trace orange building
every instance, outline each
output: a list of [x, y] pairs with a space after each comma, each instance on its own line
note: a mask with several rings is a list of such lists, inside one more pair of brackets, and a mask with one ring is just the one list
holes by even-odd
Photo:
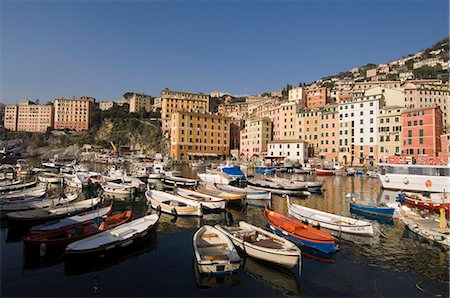
[[194, 159], [197, 157], [222, 157], [228, 155], [230, 151], [230, 118], [221, 116], [201, 113], [187, 112], [174, 112], [171, 117], [171, 134], [170, 157], [177, 160]]
[[4, 122], [4, 128], [12, 131], [16, 131], [17, 129], [18, 105], [8, 105], [6, 107], [5, 105]]
[[54, 129], [70, 129], [78, 131], [81, 131], [89, 129], [91, 125], [91, 119], [93, 107], [95, 103], [95, 99], [91, 97], [83, 97], [76, 99], [66, 99], [64, 98], [54, 99], [53, 103], [54, 111]]
[[402, 112], [402, 130], [403, 154], [411, 156], [424, 156], [437, 157], [441, 149], [441, 142], [440, 137], [443, 131], [442, 112], [439, 106], [433, 103], [433, 106], [424, 108], [406, 110]]
[[25, 100], [16, 105], [12, 105], [6, 106], [5, 111], [5, 128], [14, 131], [39, 132], [45, 132], [49, 127], [53, 127], [53, 106], [49, 105], [37, 105], [31, 101]]
[[319, 109], [306, 109], [297, 114], [298, 122], [298, 136], [300, 139], [308, 142], [308, 157], [318, 157], [320, 150], [319, 146], [320, 142], [320, 132], [321, 110]]
[[324, 107], [327, 103], [329, 96], [329, 89], [325, 87], [307, 87], [305, 94], [304, 92], [306, 108], [310, 109], [313, 108], [317, 108]]
[[204, 113], [209, 111], [209, 102], [210, 96], [202, 93], [195, 93], [174, 91], [167, 89], [161, 91], [161, 108], [162, 128], [163, 132], [167, 133], [171, 131], [171, 117], [173, 113], [178, 112], [182, 112], [186, 111], [189, 112]]
[[440, 136], [441, 144], [441, 152], [439, 153], [439, 157], [449, 159], [450, 157], [450, 133], [448, 133]]

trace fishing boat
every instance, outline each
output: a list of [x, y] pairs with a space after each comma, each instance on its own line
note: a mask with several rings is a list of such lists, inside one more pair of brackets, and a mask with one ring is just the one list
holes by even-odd
[[6, 204], [0, 204], [0, 210], [2, 213], [7, 212], [30, 210], [53, 207], [63, 206], [77, 199], [79, 195], [75, 193], [71, 194], [68, 194], [64, 197], [52, 197], [44, 198], [40, 200], [28, 200], [21, 202]]
[[214, 184], [217, 189], [233, 193], [240, 194], [244, 194], [246, 197], [246, 199], [253, 200], [270, 200], [271, 198], [271, 193], [270, 191], [260, 190], [256, 190], [249, 187], [242, 188], [233, 186], [226, 184], [222, 184], [216, 183]]
[[226, 203], [224, 199], [212, 196], [193, 190], [180, 188], [177, 188], [173, 190], [175, 194], [185, 198], [199, 203], [204, 207], [212, 210], [217, 209], [225, 209]]
[[269, 177], [265, 179], [279, 184], [291, 187], [297, 187], [299, 191], [300, 190], [306, 189], [311, 192], [320, 192], [322, 188], [323, 184], [323, 182], [319, 181], [302, 181], [283, 178], [277, 177]]
[[450, 210], [450, 201], [448, 197], [443, 193], [431, 193], [429, 197], [416, 193], [403, 192], [398, 194], [397, 201], [404, 202], [412, 205], [429, 209], [434, 210], [438, 210], [442, 208], [448, 211]]
[[151, 214], [120, 225], [113, 228], [81, 240], [79, 240], [68, 245], [65, 250], [66, 256], [70, 257], [83, 256], [95, 254], [112, 252], [119, 249], [127, 247], [137, 242], [141, 239], [145, 238], [156, 225], [158, 221], [159, 217], [157, 214]]
[[44, 233], [51, 231], [78, 225], [88, 221], [94, 220], [95, 218], [102, 217], [110, 213], [112, 208], [112, 203], [109, 206], [86, 212], [65, 218], [52, 221], [48, 222], [38, 225], [32, 227], [29, 231], [29, 235], [33, 234]]
[[329, 234], [323, 232], [294, 219], [288, 217], [282, 214], [270, 210], [266, 207], [264, 212], [264, 216], [267, 220], [271, 229], [277, 234], [290, 240], [305, 246], [310, 247], [325, 253], [335, 253], [335, 246], [334, 237]]
[[364, 213], [377, 216], [392, 218], [395, 210], [394, 208], [385, 206], [375, 206], [359, 204], [353, 203], [354, 202], [349, 202], [350, 206], [350, 209], [355, 211]]
[[288, 208], [289, 214], [296, 218], [314, 226], [318, 226], [327, 228], [333, 230], [340, 231], [345, 233], [349, 233], [365, 235], [373, 235], [373, 227], [371, 223], [364, 221], [334, 214], [314, 209], [291, 203], [288, 197]]
[[200, 203], [189, 200], [177, 195], [173, 195], [162, 191], [152, 190], [148, 190], [145, 194], [146, 198], [154, 209], [177, 216], [203, 216], [202, 208]]
[[19, 180], [15, 180], [8, 184], [6, 184], [2, 186], [0, 186], [0, 191], [2, 192], [6, 192], [10, 191], [19, 190], [35, 186], [37, 184], [37, 180], [25, 183], [20, 183], [23, 181]]
[[238, 226], [231, 227], [216, 225], [215, 228], [227, 236], [228, 236], [235, 246], [250, 256], [261, 260], [286, 267], [291, 268], [300, 263], [301, 251], [296, 245], [285, 239], [274, 234], [268, 232], [259, 227], [250, 224], [243, 221], [240, 221]]
[[85, 221], [77, 225], [72, 225], [40, 233], [31, 233], [24, 239], [25, 253], [32, 254], [38, 251], [41, 258], [51, 251], [57, 249], [65, 248], [68, 244], [113, 228], [128, 221], [131, 217], [132, 213], [131, 211], [126, 211], [121, 213], [113, 215], [110, 215], [104, 218], [98, 217], [89, 221]]
[[37, 178], [40, 182], [57, 184], [58, 183], [62, 183], [64, 176], [58, 174], [46, 172], [42, 173], [40, 173], [37, 177]]
[[209, 185], [203, 184], [199, 184], [197, 188], [198, 191], [205, 194], [224, 199], [229, 202], [234, 202], [241, 201], [242, 199], [246, 199], [244, 194], [238, 194], [224, 191], [216, 188], [216, 187]]
[[239, 269], [241, 259], [236, 249], [231, 241], [227, 236], [217, 229], [209, 225], [205, 225], [196, 231], [193, 237], [193, 244], [195, 257], [201, 274], [222, 275], [229, 274]]
[[321, 169], [317, 168], [315, 171], [317, 176], [332, 176], [336, 174], [337, 170], [331, 169]]
[[432, 192], [443, 193], [449, 191], [450, 179], [450, 166], [448, 160], [443, 158], [425, 157], [418, 157], [415, 164], [412, 163], [408, 157], [387, 157], [387, 163], [379, 163], [380, 172], [379, 175], [383, 188], [388, 189], [417, 192]]
[[240, 166], [235, 165], [230, 161], [229, 161], [224, 165], [220, 165], [217, 167], [217, 171], [224, 173], [231, 177], [238, 182], [245, 180], [245, 175], [242, 171], [240, 167]]
[[37, 198], [45, 194], [47, 190], [47, 189], [46, 185], [42, 186], [39, 186], [22, 190], [19, 190], [1, 193], [0, 196], [0, 204], [3, 203], [9, 203], [12, 201], [18, 201], [26, 199], [32, 199]]
[[123, 180], [119, 179], [108, 181], [107, 181], [100, 184], [104, 192], [107, 193], [122, 195], [129, 195], [133, 193], [133, 187], [132, 185], [123, 183]]
[[415, 212], [414, 212], [407, 207], [403, 205], [400, 211], [401, 219], [407, 227], [410, 230], [421, 237], [429, 240], [448, 249], [450, 246], [450, 230], [445, 219], [443, 212], [441, 213], [441, 217], [439, 221], [433, 220], [435, 219], [424, 218]]
[[63, 205], [49, 208], [43, 208], [31, 210], [19, 211], [7, 213], [8, 220], [11, 221], [25, 223], [32, 223], [51, 220], [57, 219], [72, 215], [78, 214], [94, 208], [101, 200], [100, 198], [93, 198], [72, 203], [68, 203]]
[[279, 194], [302, 195], [308, 195], [311, 193], [308, 191], [306, 191], [306, 184], [304, 189], [299, 189], [298, 186], [285, 185], [275, 182], [266, 180], [258, 179], [248, 179], [248, 183], [250, 188], [259, 190], [263, 190], [270, 191], [273, 193]]
[[6, 187], [16, 185], [22, 183], [22, 180], [13, 180], [2, 177], [0, 177], [0, 190], [4, 190], [3, 187]]
[[66, 186], [80, 189], [89, 185], [89, 181], [88, 176], [76, 173], [74, 174], [64, 174], [64, 181], [66, 185]]
[[197, 184], [197, 180], [180, 177], [171, 176], [163, 175], [161, 178], [162, 183], [164, 187], [169, 189], [173, 189], [177, 187], [188, 188], [194, 188]]

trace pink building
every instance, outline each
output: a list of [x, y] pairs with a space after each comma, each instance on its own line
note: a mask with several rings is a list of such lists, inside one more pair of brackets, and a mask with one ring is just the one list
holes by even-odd
[[403, 155], [416, 156], [424, 156], [437, 157], [441, 149], [441, 142], [440, 137], [443, 131], [442, 112], [439, 106], [433, 103], [433, 106], [429, 107], [405, 110], [402, 114], [402, 129], [403, 151]]
[[448, 133], [440, 136], [441, 144], [441, 152], [439, 153], [439, 157], [443, 158], [448, 160], [450, 157], [450, 133]]
[[339, 118], [338, 105], [329, 105], [323, 109], [319, 120], [320, 126], [320, 144], [319, 146], [320, 150], [319, 155], [321, 159], [329, 160], [333, 160], [337, 161], [338, 157], [339, 143]]
[[325, 87], [317, 87], [315, 88], [310, 88], [306, 89], [305, 95], [305, 99], [306, 107], [309, 109], [316, 108], [325, 107], [326, 104], [330, 94], [329, 89]]

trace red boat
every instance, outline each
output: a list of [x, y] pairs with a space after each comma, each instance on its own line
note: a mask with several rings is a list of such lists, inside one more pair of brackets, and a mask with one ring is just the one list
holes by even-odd
[[335, 175], [336, 171], [337, 170], [325, 169], [316, 169], [316, 175], [319, 176], [330, 176]]
[[99, 217], [89, 221], [86, 221], [76, 225], [67, 226], [62, 228], [39, 233], [29, 233], [27, 237], [24, 239], [25, 249], [25, 253], [30, 255], [35, 254], [38, 252], [41, 257], [45, 256], [51, 248], [52, 250], [64, 249], [69, 244], [76, 241], [93, 235], [112, 228], [128, 221], [131, 217], [133, 211], [127, 211], [125, 212], [108, 216], [105, 218]]
[[445, 196], [442, 198], [430, 198], [423, 196], [419, 194], [401, 193], [398, 196], [397, 200], [403, 202], [420, 207], [426, 208], [432, 210], [439, 211], [439, 209], [444, 208], [447, 214], [449, 212], [450, 208], [450, 203], [447, 197]]
[[299, 244], [315, 249], [328, 254], [335, 252], [334, 236], [314, 228], [301, 222], [276, 212], [268, 210], [266, 205], [264, 213], [264, 217], [267, 219], [271, 229], [277, 234]]

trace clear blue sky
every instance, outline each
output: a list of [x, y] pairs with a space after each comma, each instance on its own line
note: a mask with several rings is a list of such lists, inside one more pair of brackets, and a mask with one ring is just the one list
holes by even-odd
[[280, 89], [287, 83], [309, 82], [325, 76], [369, 63], [383, 63], [428, 47], [449, 34], [449, 5], [447, 0], [429, 0], [425, 1], [170, 1], [79, 1], [69, 2], [45, 1], [1, 1], [1, 103], [12, 103], [25, 98], [45, 102], [55, 97], [94, 96], [99, 100], [120, 98], [125, 91], [143, 92], [157, 97], [165, 87], [177, 90], [208, 93], [213, 90], [226, 91], [236, 94], [252, 94]]

